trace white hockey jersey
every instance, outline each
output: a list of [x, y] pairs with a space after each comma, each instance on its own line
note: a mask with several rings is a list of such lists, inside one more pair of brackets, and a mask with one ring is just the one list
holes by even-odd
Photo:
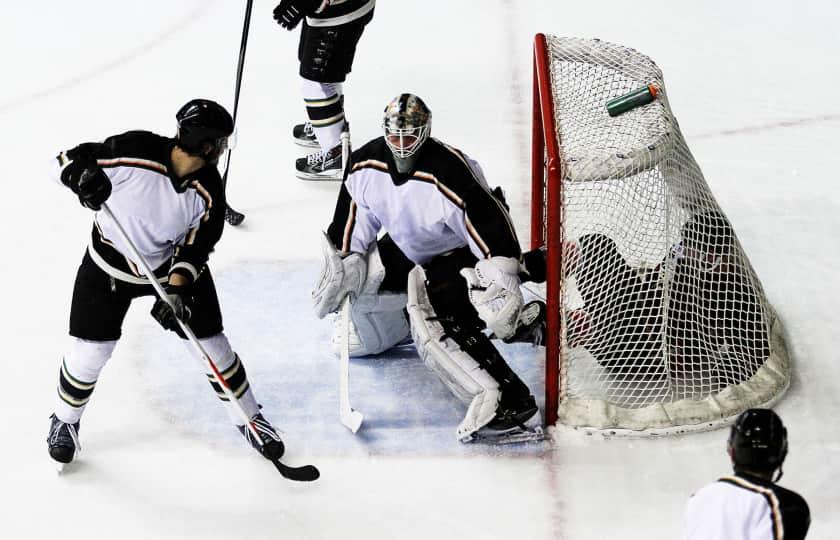
[[685, 511], [685, 540], [797, 540], [805, 538], [810, 522], [810, 516], [807, 504], [800, 495], [765, 480], [740, 473], [736, 476], [724, 477], [704, 487], [689, 498]]

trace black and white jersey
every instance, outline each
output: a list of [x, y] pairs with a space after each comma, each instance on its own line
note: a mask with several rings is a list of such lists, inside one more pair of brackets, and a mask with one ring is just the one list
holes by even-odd
[[352, 153], [352, 165], [342, 186], [332, 223], [328, 230], [331, 241], [340, 251], [364, 253], [382, 231], [386, 231], [404, 254], [415, 264], [423, 264], [438, 255], [467, 245], [479, 259], [493, 256], [520, 257], [521, 251], [510, 217], [505, 207], [490, 191], [478, 164], [461, 152], [434, 139], [426, 141], [418, 156], [415, 171], [409, 176], [397, 174], [392, 153], [381, 136]]
[[363, 18], [372, 14], [375, 6], [375, 0], [325, 0], [325, 5], [322, 10], [306, 18], [306, 22], [309, 26], [318, 27], [325, 27], [343, 25]]
[[807, 503], [800, 495], [766, 480], [740, 473], [735, 476], [727, 476], [701, 489], [689, 499], [685, 511], [685, 540], [706, 540], [710, 539], [731, 540], [799, 540], [805, 538], [810, 524], [810, 515]]
[[[182, 193], [176, 192], [173, 183], [174, 174], [170, 156], [176, 140], [143, 131], [133, 131], [111, 137], [100, 143], [86, 143], [58, 155], [54, 163], [54, 178], [61, 183], [61, 172], [74, 165], [74, 157], [83, 149], [85, 154], [92, 154], [112, 183], [112, 193], [106, 202], [140, 253], [157, 273], [164, 276], [170, 271], [177, 271], [196, 279], [207, 261], [210, 253], [221, 236], [224, 225], [225, 202], [220, 175], [215, 165], [208, 165], [188, 175], [188, 188]], [[98, 211], [95, 215], [89, 252], [96, 264], [114, 278], [133, 283], [147, 283], [114, 224], [104, 212]]]

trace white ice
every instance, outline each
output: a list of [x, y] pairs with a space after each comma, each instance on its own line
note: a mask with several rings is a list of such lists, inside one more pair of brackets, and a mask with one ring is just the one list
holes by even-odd
[[[318, 236], [331, 217], [337, 185], [301, 182], [290, 173], [297, 151], [290, 139], [291, 125], [304, 119], [296, 62], [297, 34], [280, 29], [270, 17], [274, 2], [255, 2], [228, 199], [248, 216], [242, 228], [228, 228], [210, 263], [218, 280], [228, 334], [245, 362], [264, 411], [284, 432], [290, 464], [317, 463], [324, 477], [310, 486], [284, 480], [239, 440], [189, 352], [148, 318], [149, 300], [137, 302], [126, 320], [124, 338], [102, 376], [81, 426], [82, 453], [77, 464], [56, 477], [44, 443], [66, 332], [73, 278], [88, 238], [91, 216], [67, 191], [46, 181], [45, 164], [59, 150], [134, 128], [172, 134], [175, 110], [190, 97], [210, 97], [231, 107], [244, 1], [89, 0], [82, 2], [7, 2], [0, 23], [3, 78], [0, 87], [0, 284], [4, 411], [0, 431], [0, 537], [12, 539], [67, 538], [310, 538], [666, 539], [680, 537], [684, 501], [697, 488], [728, 472], [724, 430], [667, 440], [606, 440], [567, 433], [548, 443], [516, 450], [466, 447], [453, 441], [463, 409], [409, 351], [352, 365], [354, 405], [367, 421], [356, 437], [337, 423], [337, 367], [326, 346], [331, 326], [312, 317], [307, 295], [318, 266]], [[356, 145], [378, 135], [379, 114], [390, 97], [405, 90], [422, 95], [434, 112], [434, 134], [480, 160], [491, 182], [506, 188], [523, 245], [528, 246], [531, 49], [534, 32], [604, 39], [632, 47], [652, 57], [664, 71], [671, 105], [712, 189], [731, 220], [787, 330], [795, 368], [791, 388], [776, 408], [789, 428], [791, 448], [782, 483], [805, 495], [814, 518], [810, 538], [834, 538], [840, 525], [840, 399], [837, 394], [838, 270], [840, 266], [840, 156], [840, 36], [836, 3], [825, 1], [618, 2], [381, 0], [362, 41], [345, 91]], [[543, 364], [537, 350], [510, 350], [515, 365], [536, 387]]]

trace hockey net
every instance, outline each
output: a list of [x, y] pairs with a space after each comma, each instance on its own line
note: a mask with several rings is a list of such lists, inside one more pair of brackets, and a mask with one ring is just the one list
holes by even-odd
[[[710, 429], [726, 423], [747, 408], [771, 405], [786, 389], [790, 380], [789, 362], [779, 320], [766, 299], [760, 283], [728, 221], [716, 201], [685, 142], [669, 106], [662, 73], [652, 60], [629, 48], [594, 40], [539, 35], [535, 36], [531, 246], [546, 248], [548, 324], [546, 339], [546, 420], [612, 435], [662, 435]], [[658, 91], [653, 101], [611, 118], [605, 102], [651, 84]]]

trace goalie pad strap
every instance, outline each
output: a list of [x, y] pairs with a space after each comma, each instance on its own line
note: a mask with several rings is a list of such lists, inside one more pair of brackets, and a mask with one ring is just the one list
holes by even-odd
[[426, 365], [435, 372], [452, 393], [468, 406], [466, 416], [457, 429], [457, 436], [459, 440], [470, 435], [491, 421], [495, 416], [500, 396], [499, 383], [453, 340], [447, 336], [429, 300], [425, 285], [425, 273], [419, 265], [410, 272], [408, 280], [408, 309], [412, 335], [418, 352]]

